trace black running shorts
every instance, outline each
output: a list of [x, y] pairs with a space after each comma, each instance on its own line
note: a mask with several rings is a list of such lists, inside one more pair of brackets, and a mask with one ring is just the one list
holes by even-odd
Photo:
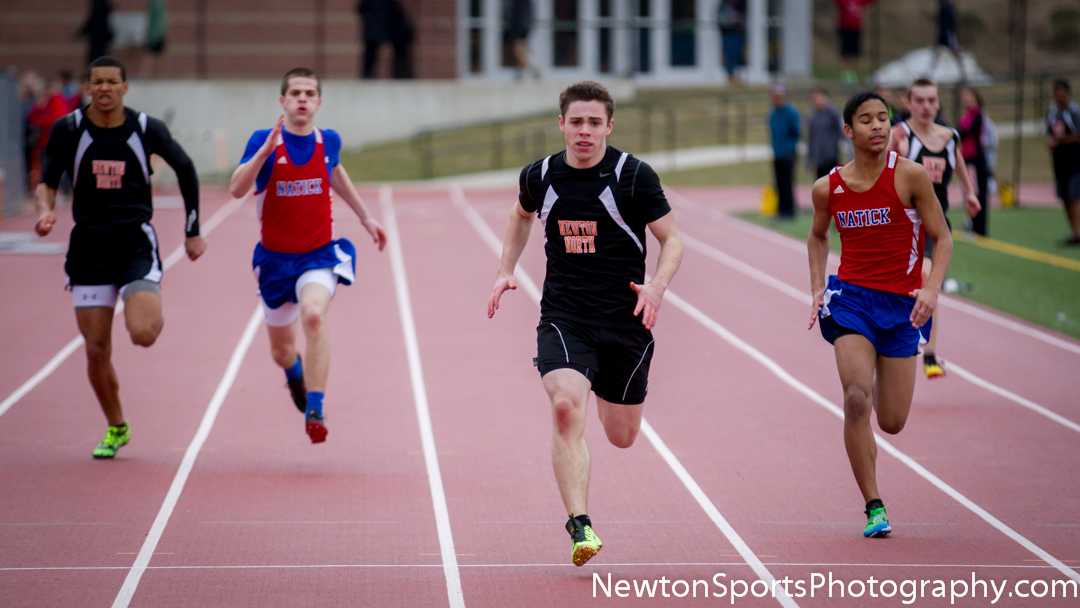
[[535, 362], [542, 376], [556, 369], [573, 369], [583, 374], [591, 381], [593, 393], [606, 401], [618, 404], [635, 405], [643, 403], [647, 394], [649, 365], [655, 348], [652, 333], [643, 327], [631, 328], [610, 328], [559, 318], [543, 318], [537, 328], [537, 358]]

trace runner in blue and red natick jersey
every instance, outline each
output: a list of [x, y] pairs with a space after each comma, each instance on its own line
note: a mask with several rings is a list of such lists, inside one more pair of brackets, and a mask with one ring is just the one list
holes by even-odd
[[[353, 209], [381, 252], [387, 239], [382, 226], [372, 217], [338, 159], [342, 141], [336, 132], [314, 127], [314, 116], [321, 105], [321, 83], [316, 73], [303, 67], [287, 71], [282, 81], [280, 102], [285, 112], [272, 129], [256, 131], [250, 139], [243, 158], [230, 182], [230, 193], [240, 199], [254, 187], [261, 227], [261, 241], [254, 250], [253, 269], [259, 285], [274, 361], [284, 369], [294, 404], [305, 414], [305, 427], [313, 443], [324, 442], [327, 432], [322, 407], [329, 366], [330, 351], [326, 315], [338, 283], [351, 284], [355, 278], [355, 248], [348, 239], [334, 239], [331, 188]], [[301, 324], [307, 340], [306, 361], [302, 361], [296, 349], [297, 324]]]
[[[951, 258], [952, 239], [928, 175], [922, 166], [887, 149], [890, 137], [889, 107], [877, 93], [862, 92], [849, 99], [844, 111], [845, 133], [853, 142], [854, 160], [818, 180], [813, 188], [814, 217], [808, 240], [812, 298], [812, 314], [808, 329], [820, 319], [821, 335], [833, 345], [844, 396], [844, 442], [854, 475], [865, 500], [868, 520], [863, 532], [866, 537], [883, 537], [892, 531], [877, 487], [875, 466], [877, 447], [870, 421], [875, 412], [882, 432], [897, 434], [906, 423], [913, 397], [917, 349], [937, 304], [937, 297]], [[835, 219], [841, 242], [841, 260], [838, 276], [826, 276], [829, 247], [829, 225]], [[925, 283], [922, 278], [922, 252], [927, 238], [934, 240], [933, 269]]]

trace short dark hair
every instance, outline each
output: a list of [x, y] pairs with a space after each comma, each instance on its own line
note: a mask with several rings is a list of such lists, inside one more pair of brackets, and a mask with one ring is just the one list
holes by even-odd
[[311, 78], [315, 80], [318, 94], [321, 98], [321, 80], [315, 71], [304, 67], [297, 67], [286, 72], [282, 79], [281, 86], [281, 95], [285, 96], [288, 90], [289, 82], [292, 78]]
[[1056, 91], [1057, 89], [1062, 88], [1067, 92], [1071, 92], [1070, 82], [1066, 79], [1062, 78], [1063, 79], [1056, 79], [1053, 81], [1052, 90]]
[[812, 93], [819, 93], [824, 95], [829, 98], [829, 93], [827, 89], [825, 87], [819, 86], [820, 87], [815, 87], [812, 91]]
[[560, 115], [565, 116], [570, 104], [576, 101], [600, 101], [604, 104], [608, 120], [612, 119], [615, 109], [616, 103], [609, 91], [602, 85], [594, 81], [583, 81], [569, 86], [561, 93], [559, 99]]
[[939, 88], [936, 82], [929, 78], [919, 78], [912, 83], [908, 88], [907, 93], [907, 97], [910, 98], [912, 89], [919, 87], [930, 87]]
[[90, 80], [91, 72], [94, 68], [112, 67], [119, 68], [122, 81], [126, 82], [127, 80], [126, 68], [123, 63], [114, 57], [106, 55], [98, 58], [88, 64], [85, 74], [86, 80]]
[[843, 117], [845, 124], [851, 126], [855, 114], [859, 107], [865, 103], [872, 100], [879, 100], [888, 110], [888, 105], [881, 95], [873, 91], [863, 91], [852, 96], [845, 105], [843, 113]]

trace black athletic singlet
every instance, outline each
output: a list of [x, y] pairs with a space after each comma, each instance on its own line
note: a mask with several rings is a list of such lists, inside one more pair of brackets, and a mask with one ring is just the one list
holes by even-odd
[[955, 169], [955, 158], [957, 148], [960, 144], [960, 137], [956, 129], [950, 129], [953, 136], [946, 144], [943, 150], [936, 152], [929, 151], [906, 122], [899, 123], [905, 130], [909, 139], [909, 151], [907, 155], [908, 159], [921, 164], [926, 168], [930, 176], [935, 192], [944, 211], [948, 211], [949, 205], [947, 188]]

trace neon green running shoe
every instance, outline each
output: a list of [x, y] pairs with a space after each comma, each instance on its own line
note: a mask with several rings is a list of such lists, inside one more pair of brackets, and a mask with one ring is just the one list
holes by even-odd
[[93, 452], [93, 457], [100, 459], [114, 458], [120, 447], [127, 444], [130, 439], [130, 427], [126, 421], [118, 426], [109, 426], [106, 433], [105, 437]]
[[885, 507], [873, 509], [867, 512], [868, 520], [863, 532], [865, 538], [879, 538], [887, 536], [892, 530], [886, 515]]
[[566, 525], [566, 529], [570, 533], [572, 540], [572, 562], [579, 567], [583, 565], [599, 552], [603, 544], [593, 531], [587, 516], [582, 516], [584, 521], [571, 517]]

